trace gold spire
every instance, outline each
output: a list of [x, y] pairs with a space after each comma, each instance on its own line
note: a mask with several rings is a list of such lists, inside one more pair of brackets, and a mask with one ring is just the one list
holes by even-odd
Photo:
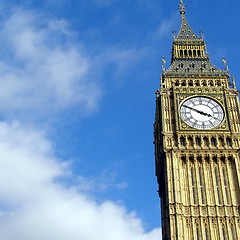
[[180, 0], [179, 8], [180, 12], [180, 14], [184, 15], [186, 10], [185, 6], [183, 2], [183, 0]]

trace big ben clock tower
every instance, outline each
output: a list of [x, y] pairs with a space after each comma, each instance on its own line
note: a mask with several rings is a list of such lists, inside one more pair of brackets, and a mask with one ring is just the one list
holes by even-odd
[[238, 94], [233, 77], [230, 75], [224, 58], [225, 67], [224, 71], [213, 66], [206, 51], [206, 46], [203, 36], [198, 36], [193, 32], [186, 19], [185, 12], [185, 7], [182, 0], [180, 0], [181, 27], [179, 32], [173, 39], [171, 66], [167, 69], [163, 67], [160, 89], [156, 93], [156, 117], [154, 126], [156, 173], [161, 201], [161, 208], [163, 240], [169, 239], [174, 240], [231, 240], [240, 239], [240, 112]]

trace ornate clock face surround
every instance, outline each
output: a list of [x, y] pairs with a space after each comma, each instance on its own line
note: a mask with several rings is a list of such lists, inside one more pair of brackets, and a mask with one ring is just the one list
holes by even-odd
[[189, 98], [188, 98], [181, 103], [180, 108], [180, 116], [183, 121], [189, 126], [196, 129], [203, 130], [209, 130], [218, 127], [222, 122], [224, 118], [224, 114], [223, 107], [215, 100], [209, 97], [205, 96], [193, 96]]

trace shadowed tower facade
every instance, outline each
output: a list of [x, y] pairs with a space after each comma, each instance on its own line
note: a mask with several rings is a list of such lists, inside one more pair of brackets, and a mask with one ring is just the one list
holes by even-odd
[[202, 35], [198, 36], [193, 32], [186, 19], [185, 6], [181, 0], [179, 6], [181, 18], [181, 25], [179, 33], [175, 34], [173, 42], [171, 64], [169, 68], [165, 69], [165, 62], [163, 58], [163, 72], [161, 76], [160, 88], [156, 93], [156, 115], [154, 127], [154, 134], [156, 169], [156, 174], [159, 187], [159, 193], [161, 201], [162, 232], [164, 240], [168, 239], [201, 240], [225, 240], [240, 239], [240, 157], [239, 153], [240, 147], [240, 114], [238, 94], [235, 84], [234, 78], [230, 76], [227, 65], [224, 58], [225, 69], [221, 70], [212, 65], [206, 50], [206, 45]]

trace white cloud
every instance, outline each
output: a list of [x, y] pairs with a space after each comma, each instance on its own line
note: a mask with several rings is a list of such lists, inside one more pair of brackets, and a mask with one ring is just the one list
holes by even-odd
[[84, 109], [90, 111], [95, 108], [101, 94], [99, 83], [94, 78], [90, 78], [91, 62], [85, 53], [83, 48], [74, 38], [74, 34], [69, 30], [66, 22], [62, 20], [49, 19], [45, 16], [18, 9], [14, 11], [12, 15], [5, 20], [0, 32], [0, 41], [2, 47], [0, 51], [0, 83], [1, 87], [0, 96], [0, 101], [6, 103], [0, 105], [0, 111], [3, 113], [27, 111], [29, 113], [58, 111], [75, 105], [79, 105]]
[[156, 36], [160, 38], [164, 38], [167, 35], [169, 35], [169, 32], [172, 28], [172, 32], [173, 31], [177, 23], [179, 23], [179, 16], [174, 13], [173, 15], [168, 18], [163, 19], [159, 27], [156, 32]]
[[128, 47], [119, 46], [115, 47], [110, 47], [106, 49], [105, 50], [102, 54], [99, 54], [99, 55], [95, 61], [95, 62], [99, 62], [99, 63], [102, 67], [102, 68], [111, 66], [111, 70], [112, 68], [116, 77], [119, 77], [119, 75], [129, 72], [128, 70], [134, 67], [145, 58], [149, 55], [149, 48], [143, 48], [141, 49], [133, 47], [132, 48]]
[[76, 186], [80, 191], [85, 192], [89, 192], [87, 193], [93, 192], [91, 193], [98, 192], [104, 192], [110, 188], [113, 189], [113, 188], [120, 189], [126, 189], [128, 186], [129, 185], [125, 182], [116, 182], [115, 178], [116, 178], [115, 173], [111, 171], [103, 171], [103, 173], [102, 175], [98, 177], [94, 176], [95, 177], [89, 176], [91, 177], [85, 177], [79, 176], [76, 180]]
[[[45, 131], [23, 125], [17, 121], [15, 122], [0, 122], [0, 239], [5, 240], [91, 240], [101, 239], [106, 240], [121, 240], [125, 239], [138, 240], [160, 240], [160, 229], [155, 229], [150, 232], [145, 231], [141, 220], [135, 213], [127, 211], [124, 206], [108, 200], [98, 204], [91, 195], [92, 185], [97, 181], [72, 175], [69, 163], [55, 157], [55, 150]], [[74, 39], [74, 34], [69, 29], [66, 22], [61, 20], [50, 19], [38, 14], [18, 9], [14, 11], [12, 15], [5, 20], [0, 30], [0, 82], [1, 86], [0, 93], [0, 110], [1, 114], [13, 113], [16, 120], [21, 113], [34, 114], [41, 112], [47, 113], [67, 109], [77, 104], [89, 112], [94, 109], [101, 94], [98, 83], [91, 78], [92, 61], [85, 53], [84, 49]], [[134, 52], [116, 52], [107, 63], [115, 61], [119, 69], [124, 69], [127, 65], [120, 65], [123, 59], [126, 64], [134, 59]], [[76, 178], [76, 184], [66, 188], [65, 182], [69, 179]], [[102, 187], [105, 188], [105, 180], [102, 180]], [[116, 187], [125, 187], [124, 184]]]
[[109, 201], [99, 204], [85, 194], [77, 191], [74, 187], [68, 188], [63, 187], [56, 179], [66, 177], [65, 172], [70, 173], [69, 167], [61, 161], [55, 158], [54, 156], [51, 142], [45, 137], [43, 133], [31, 128], [24, 127], [18, 123], [7, 124], [1, 122], [0, 125], [0, 200], [1, 206], [0, 213], [0, 239], [7, 240], [36, 240], [40, 239], [49, 240], [55, 239], [60, 240], [80, 240], [78, 239], [91, 240], [101, 239], [108, 240], [121, 240], [125, 239], [138, 240], [159, 240], [160, 232], [158, 228], [148, 233], [145, 232], [140, 219], [133, 213], [128, 213], [123, 206]]

